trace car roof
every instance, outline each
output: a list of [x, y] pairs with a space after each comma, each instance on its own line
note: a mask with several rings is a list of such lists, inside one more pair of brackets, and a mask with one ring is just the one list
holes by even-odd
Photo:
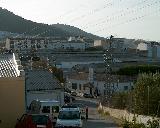
[[28, 113], [25, 115], [34, 116], [47, 116], [48, 117], [50, 115], [44, 114], [36, 114]]
[[60, 111], [79, 111], [80, 110], [79, 107], [78, 107], [74, 105], [69, 104], [62, 106]]
[[63, 108], [59, 111], [61, 112], [62, 111], [80, 111], [80, 109], [78, 108]]

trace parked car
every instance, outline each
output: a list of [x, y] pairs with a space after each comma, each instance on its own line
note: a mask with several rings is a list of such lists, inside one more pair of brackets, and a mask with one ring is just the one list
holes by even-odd
[[83, 97], [88, 98], [94, 98], [94, 96], [90, 94], [86, 93], [84, 93]]
[[77, 96], [77, 93], [75, 91], [71, 91], [71, 95], [73, 96]]
[[83, 93], [82, 92], [78, 92], [77, 95], [77, 96], [82, 97], [83, 97]]
[[48, 115], [34, 114], [23, 114], [21, 118], [16, 120], [18, 121], [17, 122], [15, 128], [53, 128], [53, 125]]
[[76, 106], [80, 109], [81, 113], [81, 114], [84, 118], [86, 115], [86, 105], [85, 105], [81, 103], [73, 103], [70, 105]]
[[64, 127], [71, 128], [82, 128], [83, 122], [81, 117], [81, 113], [78, 107], [74, 106], [67, 105], [69, 106], [63, 106], [59, 113], [56, 124], [56, 128], [66, 128]]

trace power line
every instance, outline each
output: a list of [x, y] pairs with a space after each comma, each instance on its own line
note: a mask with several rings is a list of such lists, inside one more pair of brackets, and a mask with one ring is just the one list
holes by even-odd
[[[97, 26], [101, 23], [105, 23], [115, 19], [115, 17], [121, 17], [125, 15], [130, 13], [134, 13], [133, 9], [135, 8], [128, 9], [130, 8], [128, 7], [125, 9], [123, 9], [115, 12], [110, 15], [112, 15], [111, 19], [110, 16], [107, 16], [107, 18], [102, 18], [98, 20], [96, 20], [101, 22], [95, 23], [96, 21], [89, 23], [83, 26], [88, 26], [86, 27], [81, 27], [84, 29], [89, 28], [88, 24], [89, 25], [93, 27]], [[143, 4], [149, 0], [143, 0], [143, 1], [136, 4], [131, 7], [136, 7], [142, 4]], [[141, 8], [137, 10], [136, 8], [136, 12], [137, 11], [143, 8], [142, 6]], [[124, 12], [126, 11], [131, 11], [129, 12]], [[101, 21], [99, 20], [103, 20]], [[96, 24], [93, 24], [94, 23]]]
[[[96, 13], [101, 11], [107, 8], [107, 7], [111, 7], [114, 6], [113, 2], [110, 2], [101, 7], [94, 9], [87, 13], [73, 19], [68, 22], [68, 23], [78, 21], [76, 20], [82, 19], [88, 16], [93, 15]], [[123, 0], [119, 0], [120, 2]]]
[[113, 25], [102, 29], [96, 30], [98, 31], [94, 31], [97, 32], [105, 31], [110, 28], [111, 28], [122, 25], [123, 24], [129, 23], [137, 20], [142, 19], [145, 17], [151, 15], [149, 14], [158, 13], [160, 11], [160, 7], [159, 9], [153, 12], [151, 12], [148, 14], [146, 14], [136, 17], [133, 18], [120, 23], [116, 24]]

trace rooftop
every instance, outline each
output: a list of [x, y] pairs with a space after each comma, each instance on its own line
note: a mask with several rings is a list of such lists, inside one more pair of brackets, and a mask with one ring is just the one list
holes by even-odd
[[48, 71], [46, 70], [29, 70], [31, 71], [27, 71], [26, 74], [26, 87], [27, 91], [39, 91], [50, 90], [61, 89], [61, 85], [59, 81], [57, 80], [55, 76]]
[[11, 54], [0, 54], [0, 77], [16, 77], [20, 76], [20, 70], [18, 70], [18, 66], [15, 59], [14, 54], [13, 55]]

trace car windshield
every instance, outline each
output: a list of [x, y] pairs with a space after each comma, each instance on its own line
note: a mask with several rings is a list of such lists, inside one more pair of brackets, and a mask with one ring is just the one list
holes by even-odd
[[38, 125], [46, 125], [48, 123], [49, 117], [44, 115], [32, 115], [32, 119], [35, 124]]
[[58, 118], [61, 119], [80, 119], [80, 112], [78, 111], [60, 111]]

